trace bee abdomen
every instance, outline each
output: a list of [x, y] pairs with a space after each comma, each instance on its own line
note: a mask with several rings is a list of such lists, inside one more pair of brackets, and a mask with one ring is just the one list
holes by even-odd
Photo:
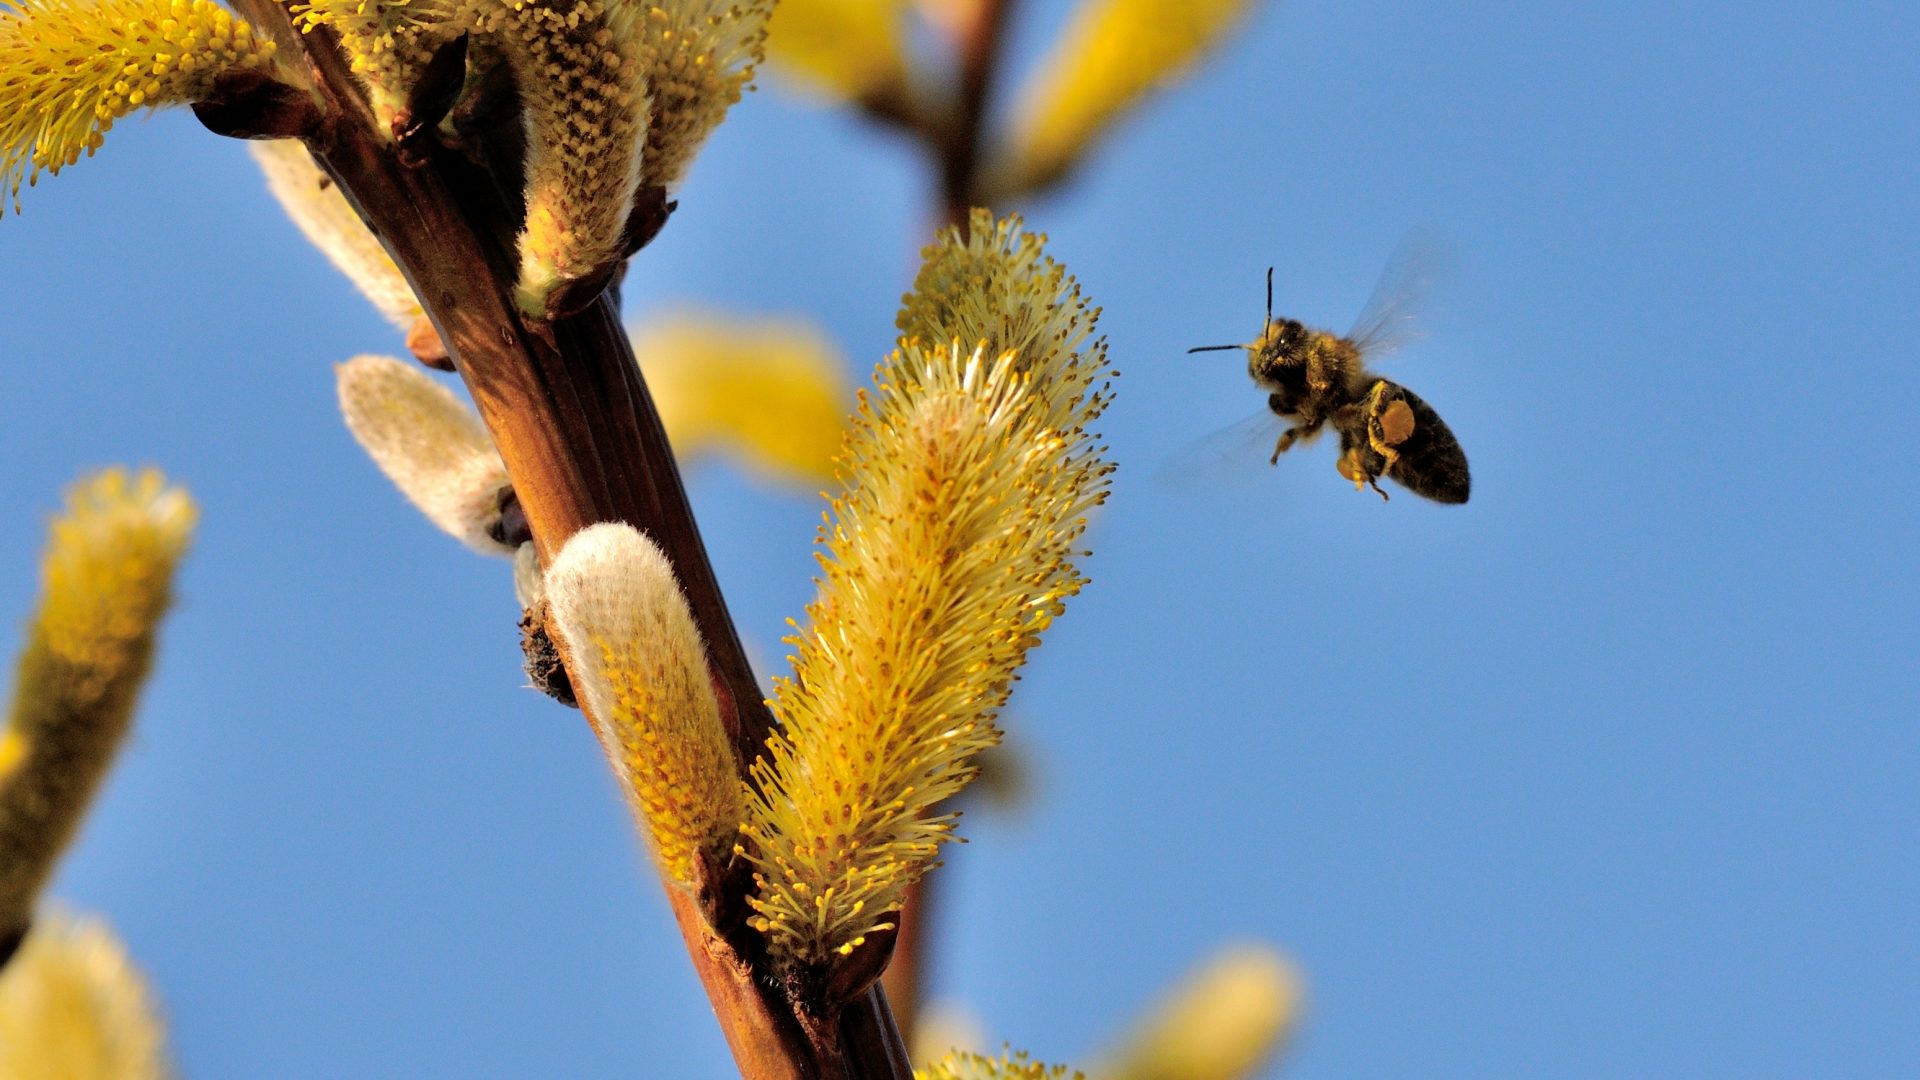
[[1471, 484], [1468, 463], [1463, 450], [1450, 430], [1435, 410], [1410, 390], [1396, 384], [1395, 389], [1413, 411], [1414, 423], [1411, 435], [1397, 447], [1398, 459], [1387, 469], [1387, 475], [1416, 494], [1440, 503], [1459, 504], [1468, 502]]

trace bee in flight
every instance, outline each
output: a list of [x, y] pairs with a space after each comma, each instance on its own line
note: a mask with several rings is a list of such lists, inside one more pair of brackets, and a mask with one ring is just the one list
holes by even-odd
[[1272, 316], [1272, 268], [1267, 274], [1267, 317], [1260, 337], [1244, 345], [1202, 346], [1189, 353], [1245, 349], [1252, 380], [1269, 392], [1268, 409], [1291, 425], [1279, 435], [1270, 463], [1297, 443], [1310, 441], [1330, 426], [1340, 438], [1339, 474], [1361, 489], [1369, 487], [1387, 499], [1377, 480], [1383, 476], [1432, 501], [1456, 505], [1469, 501], [1470, 479], [1467, 458], [1453, 434], [1433, 408], [1407, 388], [1370, 372], [1365, 364], [1366, 353], [1380, 349], [1400, 318], [1401, 294], [1387, 286], [1394, 275], [1391, 266], [1357, 327], [1345, 337]]

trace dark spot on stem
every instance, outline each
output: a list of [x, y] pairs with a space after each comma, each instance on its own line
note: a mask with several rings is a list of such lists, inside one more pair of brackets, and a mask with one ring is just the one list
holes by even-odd
[[539, 609], [524, 609], [519, 625], [521, 631], [525, 673], [534, 687], [565, 706], [578, 708], [574, 690], [557, 648], [546, 630], [543, 616], [545, 604]]

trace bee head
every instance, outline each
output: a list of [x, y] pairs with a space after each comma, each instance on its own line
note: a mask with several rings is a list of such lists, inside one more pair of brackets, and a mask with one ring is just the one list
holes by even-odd
[[1291, 319], [1278, 319], [1270, 321], [1261, 337], [1247, 346], [1250, 374], [1256, 382], [1271, 385], [1290, 379], [1303, 385], [1308, 347], [1313, 334], [1299, 322]]
[[1248, 356], [1249, 372], [1254, 381], [1272, 390], [1287, 391], [1289, 386], [1296, 385], [1304, 390], [1307, 359], [1314, 333], [1298, 321], [1284, 318], [1275, 319], [1272, 314], [1272, 271], [1270, 267], [1267, 274], [1267, 312], [1261, 333], [1256, 339], [1243, 345], [1200, 346], [1187, 350], [1194, 353], [1244, 349]]

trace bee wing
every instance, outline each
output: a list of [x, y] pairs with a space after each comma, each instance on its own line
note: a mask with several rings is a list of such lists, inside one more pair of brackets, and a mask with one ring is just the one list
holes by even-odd
[[1256, 413], [1230, 424], [1176, 450], [1153, 471], [1152, 480], [1155, 486], [1174, 493], [1192, 493], [1226, 490], [1248, 486], [1258, 481], [1269, 466], [1269, 459], [1286, 423], [1265, 407]]
[[1417, 230], [1404, 235], [1389, 258], [1381, 276], [1346, 337], [1370, 359], [1415, 342], [1423, 336], [1418, 317], [1428, 311], [1434, 286], [1447, 261], [1443, 247], [1434, 234]]

